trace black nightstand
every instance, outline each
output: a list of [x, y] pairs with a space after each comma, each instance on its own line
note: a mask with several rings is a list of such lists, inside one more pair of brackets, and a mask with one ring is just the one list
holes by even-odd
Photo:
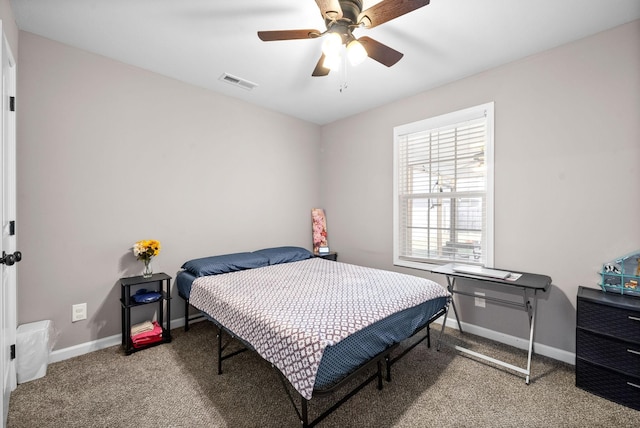
[[576, 386], [597, 395], [640, 411], [640, 298], [611, 293], [596, 289], [579, 287], [577, 298], [576, 357]]
[[314, 254], [314, 257], [317, 257], [333, 261], [337, 261], [338, 253], [336, 252], [328, 252], [330, 253], [322, 254]]
[[[170, 328], [170, 285], [171, 277], [163, 273], [157, 273], [148, 278], [140, 276], [130, 277], [120, 279], [121, 291], [122, 346], [126, 355], [163, 343], [167, 343], [171, 341]], [[139, 348], [134, 348], [131, 339], [131, 308], [155, 303], [158, 304], [158, 313], [157, 317], [158, 323], [163, 327], [162, 340]], [[160, 299], [156, 301], [147, 303], [137, 303], [131, 298], [132, 294], [131, 287], [139, 287], [145, 285], [158, 292], [162, 295]], [[164, 321], [165, 303], [166, 305], [166, 329], [164, 326]]]

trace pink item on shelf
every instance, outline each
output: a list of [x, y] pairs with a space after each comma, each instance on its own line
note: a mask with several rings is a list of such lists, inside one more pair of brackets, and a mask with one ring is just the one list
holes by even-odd
[[149, 344], [157, 342], [162, 340], [163, 328], [155, 321], [153, 321], [153, 329], [149, 331], [142, 332], [131, 336], [132, 343], [134, 348], [138, 348]]

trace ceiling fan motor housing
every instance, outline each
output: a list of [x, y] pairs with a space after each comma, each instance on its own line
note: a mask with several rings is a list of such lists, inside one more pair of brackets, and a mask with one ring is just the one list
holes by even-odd
[[[342, 17], [339, 21], [345, 21], [345, 25], [356, 25], [359, 16], [362, 10], [362, 0], [340, 0], [339, 3], [342, 10]], [[335, 21], [329, 19], [325, 19], [326, 26], [330, 28], [330, 24]]]
[[340, 35], [344, 44], [345, 44], [354, 39], [351, 31], [353, 26], [357, 25], [357, 21], [362, 9], [362, 0], [340, 0], [339, 2], [342, 10], [342, 18], [338, 20], [325, 19], [325, 23], [328, 31], [336, 33]]

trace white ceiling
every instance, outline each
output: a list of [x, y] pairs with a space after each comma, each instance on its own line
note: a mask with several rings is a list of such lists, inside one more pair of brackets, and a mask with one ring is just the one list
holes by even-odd
[[[319, 124], [325, 124], [569, 42], [640, 18], [640, 0], [432, 0], [431, 4], [370, 30], [362, 29], [354, 31], [356, 37], [366, 35], [403, 53], [404, 57], [395, 66], [388, 68], [370, 59], [358, 66], [323, 77], [311, 77], [312, 72], [320, 56], [321, 39], [268, 42], [258, 40], [256, 31], [313, 28], [325, 31], [324, 21], [314, 0], [309, 0], [42, 0], [10, 0], [19, 29], [85, 50]], [[256, 88], [249, 91], [219, 80], [224, 72], [258, 84]], [[363, 0], [365, 9], [380, 1]], [[346, 81], [347, 88], [339, 91]]]

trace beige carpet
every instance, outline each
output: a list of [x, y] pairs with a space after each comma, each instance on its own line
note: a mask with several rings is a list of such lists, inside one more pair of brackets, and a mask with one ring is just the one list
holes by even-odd
[[[254, 353], [246, 352], [223, 363], [223, 376], [216, 375], [215, 329], [209, 322], [200, 322], [185, 334], [181, 329], [172, 330], [174, 341], [126, 357], [117, 346], [50, 365], [45, 377], [18, 386], [11, 396], [7, 427], [299, 427], [300, 423], [274, 369]], [[534, 357], [532, 382], [528, 387], [520, 375], [463, 356], [445, 346], [439, 352], [422, 343], [392, 367], [393, 380], [379, 392], [373, 383], [320, 423], [322, 427], [640, 427], [640, 412], [616, 404], [575, 388], [574, 367], [539, 356]], [[447, 329], [448, 340], [462, 340], [469, 346], [522, 366], [527, 353], [465, 334], [458, 339], [458, 333]], [[310, 401], [310, 416], [318, 415], [332, 398], [320, 397]]]

